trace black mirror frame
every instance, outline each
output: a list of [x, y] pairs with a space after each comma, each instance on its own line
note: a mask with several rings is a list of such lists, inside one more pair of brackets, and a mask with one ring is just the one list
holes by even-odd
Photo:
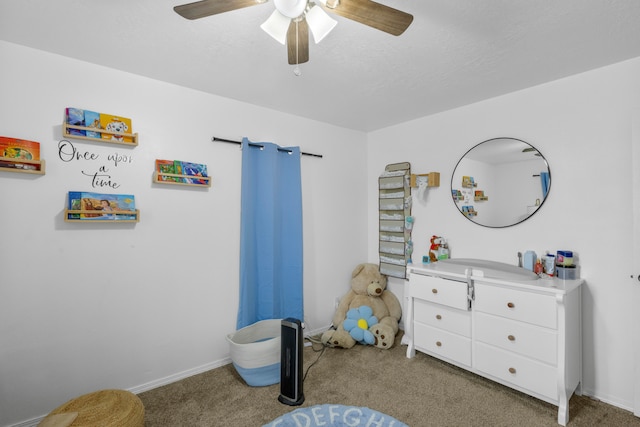
[[450, 191], [451, 193], [454, 188], [454, 181], [455, 173], [461, 161], [472, 151], [481, 145], [492, 141], [508, 139], [516, 141], [527, 145], [537, 152], [546, 165], [549, 176], [549, 187], [547, 191], [547, 195], [542, 199], [540, 204], [536, 210], [525, 218], [510, 224], [496, 226], [483, 224], [475, 221], [460, 210], [452, 194], [451, 199], [456, 209], [461, 215], [474, 224], [489, 228], [493, 228], [498, 229], [511, 227], [519, 224], [529, 219], [538, 212], [549, 196], [551, 189], [552, 180], [551, 175], [551, 169], [547, 160], [539, 150], [531, 144], [521, 139], [510, 137], [495, 137], [481, 142], [472, 147], [459, 159], [454, 168], [451, 176]]

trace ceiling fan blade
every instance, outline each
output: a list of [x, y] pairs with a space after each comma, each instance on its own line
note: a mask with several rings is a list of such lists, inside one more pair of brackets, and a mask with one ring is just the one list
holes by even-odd
[[409, 26], [413, 20], [412, 15], [376, 2], [369, 0], [340, 0], [339, 4], [334, 8], [327, 7], [327, 10], [341, 16], [355, 21], [393, 35], [400, 36]]
[[306, 19], [303, 19], [296, 23], [294, 20], [292, 20], [287, 33], [287, 41], [288, 63], [294, 65], [304, 63], [309, 61], [309, 31]]
[[239, 9], [260, 4], [265, 2], [268, 0], [203, 0], [196, 2], [175, 6], [174, 11], [183, 17], [192, 20]]

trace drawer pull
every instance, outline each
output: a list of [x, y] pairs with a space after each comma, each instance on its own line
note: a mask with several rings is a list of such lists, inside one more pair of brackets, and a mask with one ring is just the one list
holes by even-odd
[[442, 345], [443, 344], [439, 341], [437, 341], [436, 344], [437, 347], [441, 347]]
[[435, 288], [433, 288], [432, 291], [433, 294], [437, 294], [438, 292], [439, 291]]
[[443, 317], [439, 314], [435, 316], [437, 317], [436, 318], [437, 320], [441, 320], [442, 318]]
[[516, 340], [515, 336], [511, 335], [508, 335], [508, 340], [510, 341], [514, 341]]
[[512, 367], [511, 367], [508, 369], [511, 374], [515, 374], [516, 373], [516, 369]]
[[508, 308], [515, 308], [515, 304], [511, 302], [508, 302], [507, 305]]

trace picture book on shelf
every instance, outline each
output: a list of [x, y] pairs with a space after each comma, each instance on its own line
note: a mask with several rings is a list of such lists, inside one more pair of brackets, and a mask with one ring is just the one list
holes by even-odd
[[[176, 174], [181, 175], [183, 174], [182, 162], [178, 160], [174, 160], [174, 169]], [[183, 178], [179, 177], [175, 177], [175, 182], [185, 182], [185, 180]]]
[[469, 176], [463, 176], [462, 179], [462, 186], [465, 187], [476, 187], [477, 185], [475, 182], [473, 177]]
[[[101, 129], [100, 117], [100, 113], [88, 110], [84, 110], [84, 116], [85, 126], [92, 128]], [[93, 138], [101, 139], [102, 137], [101, 133], [97, 131], [86, 130], [86, 136]]]
[[97, 220], [136, 220], [135, 199], [133, 195], [119, 194], [103, 194], [99, 193], [70, 191], [68, 194], [68, 202], [69, 210], [89, 211], [91, 212], [78, 212], [68, 213], [68, 219]]
[[40, 143], [33, 141], [24, 140], [15, 138], [0, 136], [0, 157], [3, 157], [22, 160], [40, 160]]
[[178, 177], [163, 175], [164, 174], [176, 174], [175, 166], [175, 162], [172, 160], [164, 160], [156, 159], [156, 171], [158, 172], [157, 177], [158, 181], [171, 182], [181, 182], [181, 179]]
[[21, 163], [18, 161], [5, 161], [0, 158], [0, 168], [13, 169], [24, 171], [33, 171], [40, 170], [40, 167], [30, 163]]
[[[199, 178], [197, 177], [208, 177], [207, 172], [207, 167], [205, 164], [201, 164], [176, 160], [160, 160], [156, 159], [156, 165], [157, 177], [158, 181], [182, 183], [202, 185], [208, 185], [208, 180]], [[170, 174], [183, 175], [181, 176], [168, 176], [162, 174]]]
[[113, 115], [100, 113], [100, 124], [101, 128], [107, 131], [117, 133], [108, 133], [102, 132], [102, 139], [121, 142], [133, 142], [133, 138], [130, 136], [124, 136], [120, 134], [132, 134], [132, 126], [131, 119]]
[[[204, 164], [193, 163], [187, 162], [182, 162], [182, 174], [190, 176], [199, 177], [208, 177], [207, 172], [207, 166]], [[208, 180], [205, 179], [191, 178], [186, 177], [185, 180], [186, 183], [206, 185], [208, 184]]]
[[[66, 115], [66, 123], [70, 125], [79, 126], [85, 126], [84, 115], [84, 110], [76, 108], [69, 107], [65, 109]], [[86, 131], [82, 130], [69, 128], [68, 131], [69, 135], [86, 136]]]
[[[68, 199], [69, 197], [68, 209], [71, 210], [81, 210], [81, 198], [80, 193], [76, 192], [69, 192]], [[74, 213], [72, 214], [68, 214], [68, 219], [80, 219], [80, 214], [78, 213]]]

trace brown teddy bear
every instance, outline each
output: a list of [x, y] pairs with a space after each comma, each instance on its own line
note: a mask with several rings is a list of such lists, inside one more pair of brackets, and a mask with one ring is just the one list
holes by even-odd
[[369, 306], [378, 322], [367, 329], [374, 335], [374, 345], [379, 348], [384, 349], [392, 348], [398, 329], [398, 323], [402, 314], [402, 308], [396, 296], [391, 292], [386, 290], [387, 282], [386, 276], [381, 274], [376, 264], [364, 263], [359, 265], [352, 271], [351, 289], [340, 301], [333, 318], [333, 328], [328, 330], [322, 335], [321, 340], [324, 344], [331, 347], [352, 348], [357, 342], [343, 326], [347, 313], [351, 309], [358, 309], [363, 306]]

